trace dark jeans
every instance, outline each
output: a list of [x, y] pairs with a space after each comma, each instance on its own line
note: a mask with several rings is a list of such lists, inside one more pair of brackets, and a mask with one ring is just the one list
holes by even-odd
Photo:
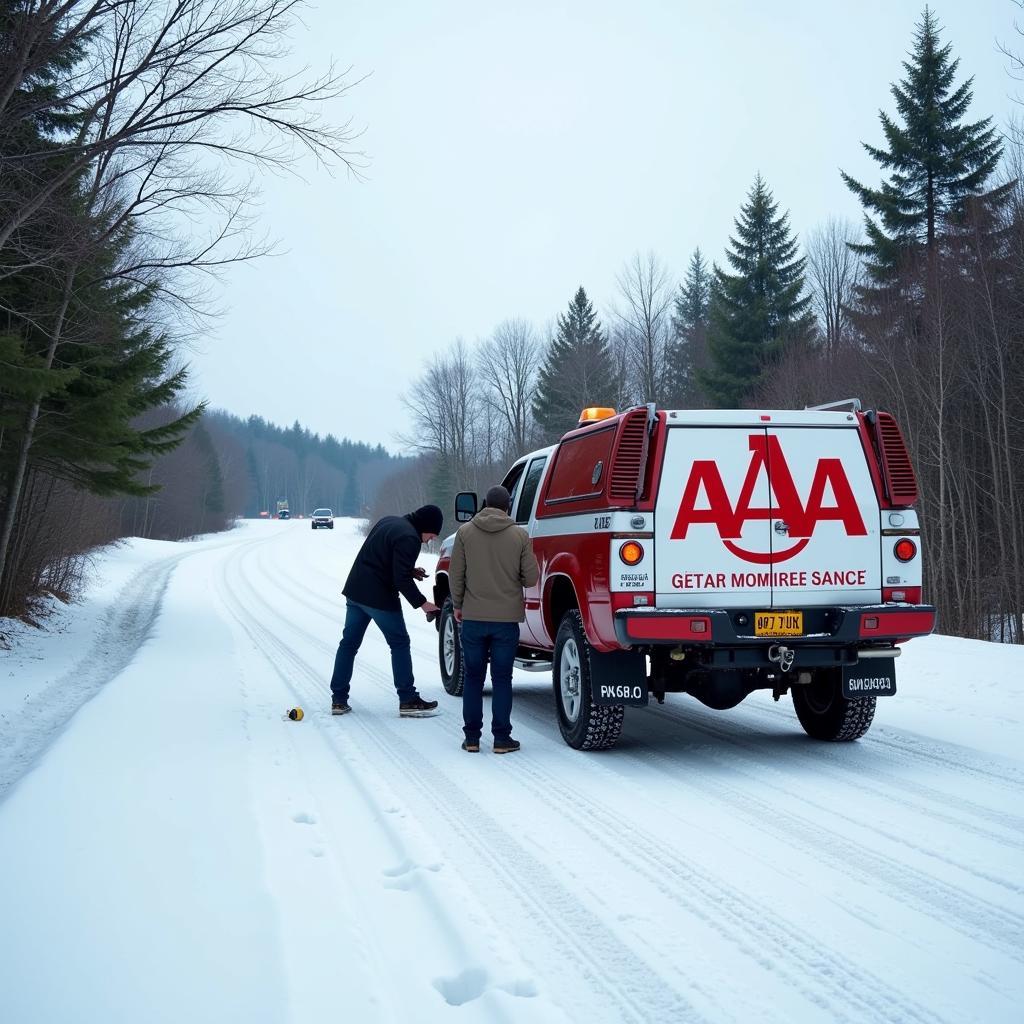
[[492, 693], [492, 733], [496, 739], [508, 739], [511, 733], [512, 685], [513, 662], [519, 645], [519, 623], [513, 623], [464, 620], [461, 625], [461, 644], [464, 663], [464, 680], [463, 699], [464, 731], [467, 739], [479, 741], [483, 724], [483, 688], [488, 661], [490, 662]]
[[373, 622], [380, 628], [390, 649], [394, 683], [400, 702], [412, 701], [418, 696], [414, 682], [410, 640], [401, 610], [393, 611], [369, 608], [349, 600], [343, 634], [336, 656], [331, 685], [333, 703], [347, 702], [349, 694], [355, 659], [369, 624]]

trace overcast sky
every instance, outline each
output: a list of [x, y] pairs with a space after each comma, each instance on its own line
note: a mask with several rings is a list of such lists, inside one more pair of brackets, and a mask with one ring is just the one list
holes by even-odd
[[[870, 183], [880, 177], [859, 142], [882, 142], [877, 111], [895, 109], [890, 93], [924, 4], [916, 0], [774, 0], [653, 0], [490, 3], [449, 0], [320, 0], [292, 41], [296, 57], [317, 69], [333, 58], [369, 77], [329, 111], [334, 121], [354, 117], [371, 163], [363, 183], [302, 163], [303, 179], [269, 176], [263, 183], [261, 225], [278, 241], [283, 254], [231, 270], [220, 295], [225, 314], [193, 359], [194, 385], [215, 406], [401, 449], [396, 436], [406, 422], [400, 398], [427, 358], [460, 336], [473, 343], [510, 315], [548, 324], [582, 283], [602, 313], [614, 298], [616, 275], [632, 252], [653, 249], [679, 277], [695, 245], [720, 262], [736, 212], [759, 171], [800, 234], [834, 214], [859, 219], [859, 207], [840, 179], [839, 167]], [[973, 119], [993, 115], [1002, 126], [1015, 115], [1017, 91], [997, 42], [1024, 49], [1013, 23], [1020, 11], [1011, 0], [940, 0], [933, 6], [965, 74], [975, 76]]]

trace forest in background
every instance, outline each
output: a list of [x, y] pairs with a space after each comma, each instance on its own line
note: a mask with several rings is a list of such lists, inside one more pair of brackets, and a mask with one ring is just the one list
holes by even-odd
[[[924, 8], [874, 140], [850, 139], [851, 153], [861, 144], [877, 165], [876, 182], [842, 178], [864, 210], [860, 225], [834, 217], [798, 239], [769, 183], [758, 174], [743, 202], [720, 261], [696, 249], [680, 282], [655, 252], [634, 254], [621, 268], [616, 289], [601, 312], [581, 285], [549, 328], [513, 315], [475, 345], [459, 340], [429, 361], [405, 398], [414, 425], [407, 439], [420, 456], [381, 488], [375, 513], [432, 500], [450, 511], [458, 489], [486, 490], [519, 455], [556, 440], [588, 405], [623, 408], [652, 402], [667, 408], [740, 407], [799, 408], [853, 397], [896, 414], [911, 448], [919, 481], [927, 599], [936, 604], [942, 633], [1024, 643], [1024, 134], [971, 111], [972, 87], [933, 11]], [[1012, 78], [1020, 79], [1024, 64], [1012, 45], [1003, 50]]]

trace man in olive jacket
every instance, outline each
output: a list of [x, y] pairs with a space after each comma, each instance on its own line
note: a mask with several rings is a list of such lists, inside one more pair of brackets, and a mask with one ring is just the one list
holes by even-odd
[[523, 588], [535, 585], [539, 572], [529, 535], [509, 518], [510, 494], [504, 487], [494, 486], [487, 492], [484, 508], [456, 533], [450, 564], [450, 586], [456, 621], [460, 623], [464, 671], [463, 707], [465, 740], [463, 750], [478, 752], [483, 723], [483, 689], [488, 660], [491, 668], [492, 700], [492, 729], [495, 754], [518, 751], [520, 744], [511, 737], [512, 680], [513, 664], [519, 643], [519, 623], [525, 619]]

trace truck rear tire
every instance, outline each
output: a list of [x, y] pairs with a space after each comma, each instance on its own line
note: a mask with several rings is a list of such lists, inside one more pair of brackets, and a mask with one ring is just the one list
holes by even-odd
[[439, 625], [439, 666], [442, 683], [446, 692], [453, 697], [461, 697], [464, 685], [464, 668], [458, 626], [454, 616], [454, 608], [450, 598], [446, 598], [442, 606]]
[[841, 673], [835, 669], [816, 672], [816, 678], [809, 684], [792, 687], [792, 697], [797, 716], [807, 735], [818, 740], [838, 742], [851, 741], [861, 738], [871, 726], [875, 711], [876, 697], [870, 696], [851, 698], [844, 698], [841, 691]]
[[579, 750], [595, 750], [610, 749], [617, 741], [623, 728], [624, 710], [623, 705], [598, 705], [593, 702], [590, 658], [601, 655], [593, 652], [585, 633], [581, 616], [578, 610], [572, 609], [565, 614], [557, 632], [553, 661], [553, 688], [559, 727], [564, 740], [569, 746]]

